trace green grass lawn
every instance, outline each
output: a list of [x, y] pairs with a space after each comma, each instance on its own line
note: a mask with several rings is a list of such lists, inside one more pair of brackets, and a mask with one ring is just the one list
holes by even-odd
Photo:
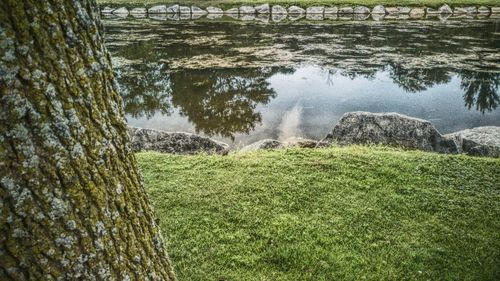
[[322, 5], [363, 5], [371, 7], [380, 4], [388, 6], [406, 5], [411, 6], [423, 6], [436, 7], [445, 4], [453, 6], [479, 5], [494, 6], [500, 6], [499, 0], [413, 0], [329, 0], [181, 0], [183, 1], [175, 0], [97, 0], [98, 3], [102, 5], [111, 5], [115, 6], [119, 5], [123, 5], [132, 7], [137, 6], [150, 6], [158, 4], [170, 4], [179, 3], [185, 5], [196, 5], [202, 7], [206, 7], [213, 5], [225, 8], [232, 7], [238, 5], [247, 4], [254, 5], [266, 3], [273, 4], [280, 4], [287, 7], [293, 5], [305, 6]]
[[500, 159], [478, 158], [436, 154], [377, 147], [355, 147], [345, 148], [311, 149], [294, 149], [236, 154], [225, 156], [178, 156], [155, 153], [139, 153], [137, 156], [149, 195], [155, 206], [179, 280], [500, 280]]

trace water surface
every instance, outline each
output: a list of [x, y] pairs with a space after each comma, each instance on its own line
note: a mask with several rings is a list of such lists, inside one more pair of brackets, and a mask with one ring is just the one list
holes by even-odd
[[285, 139], [296, 136], [320, 139], [331, 130], [340, 116], [347, 111], [397, 112], [430, 120], [443, 133], [484, 125], [500, 125], [500, 110], [496, 108], [500, 102], [500, 22], [493, 20], [425, 21], [305, 22], [264, 24], [221, 21], [158, 21], [143, 19], [139, 20], [105, 20], [107, 46], [113, 57], [129, 123], [135, 126], [174, 131], [196, 132], [239, 146], [265, 138]]

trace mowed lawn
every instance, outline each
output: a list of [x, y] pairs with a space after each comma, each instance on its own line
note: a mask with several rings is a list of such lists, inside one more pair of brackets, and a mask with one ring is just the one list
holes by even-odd
[[155, 207], [179, 280], [500, 280], [500, 159], [479, 158], [436, 154], [377, 147], [354, 147], [344, 148], [310, 149], [293, 149], [235, 154], [224, 156], [178, 156], [156, 153], [138, 153], [137, 157], [145, 180], [146, 188]]

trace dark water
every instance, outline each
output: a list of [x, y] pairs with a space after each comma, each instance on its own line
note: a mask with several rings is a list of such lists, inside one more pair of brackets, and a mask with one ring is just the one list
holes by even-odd
[[107, 44], [112, 55], [124, 99], [128, 121], [131, 125], [174, 131], [198, 132], [239, 146], [264, 138], [286, 139], [297, 136], [319, 139], [332, 129], [339, 117], [345, 112], [358, 110], [376, 112], [392, 111], [430, 120], [443, 133], [484, 125], [500, 125], [500, 43], [500, 21], [493, 20], [352, 22], [262, 24], [218, 21], [173, 22], [142, 19], [138, 20], [105, 20]]

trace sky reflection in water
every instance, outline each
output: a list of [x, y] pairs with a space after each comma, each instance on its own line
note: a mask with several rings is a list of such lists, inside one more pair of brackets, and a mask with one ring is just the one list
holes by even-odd
[[240, 146], [264, 138], [284, 139], [297, 136], [319, 139], [332, 129], [339, 117], [345, 112], [359, 110], [375, 112], [392, 111], [430, 120], [443, 133], [484, 125], [500, 125], [500, 110], [496, 109], [500, 101], [500, 29], [498, 21], [483, 21], [442, 23], [438, 22], [356, 23], [259, 25], [222, 22], [187, 22], [179, 23], [142, 21], [105, 21], [106, 36], [122, 91], [128, 121], [131, 125], [173, 131], [184, 131], [202, 133]]

